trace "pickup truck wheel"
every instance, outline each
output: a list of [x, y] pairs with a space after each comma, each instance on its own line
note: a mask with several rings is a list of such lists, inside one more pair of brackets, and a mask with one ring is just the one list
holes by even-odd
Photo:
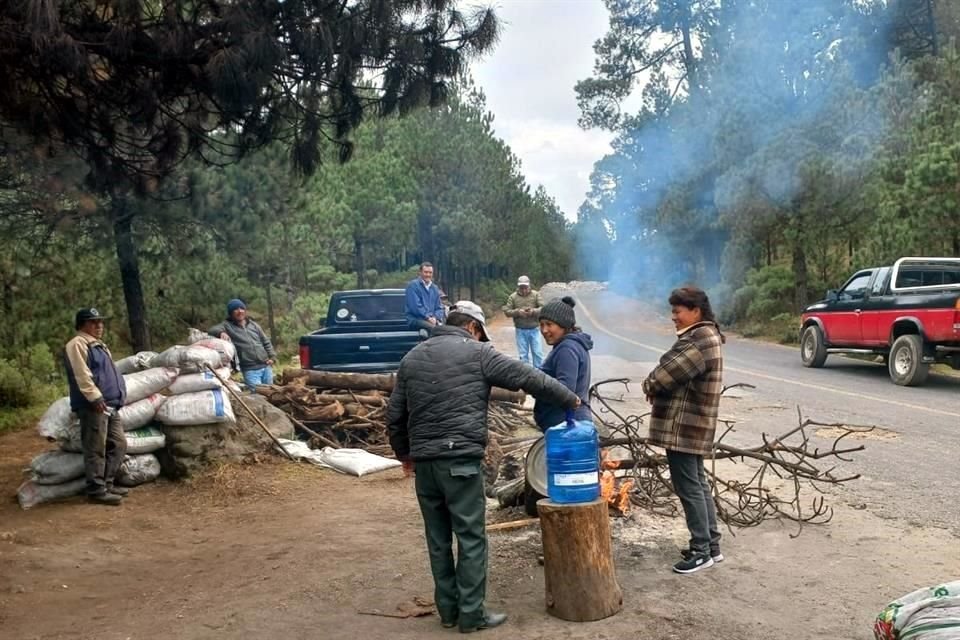
[[819, 368], [823, 366], [827, 358], [827, 353], [825, 341], [823, 333], [817, 325], [809, 325], [803, 332], [801, 339], [801, 357], [803, 365], [810, 368]]
[[920, 335], [911, 334], [901, 336], [894, 341], [888, 360], [888, 368], [890, 376], [894, 383], [903, 386], [917, 386], [924, 383], [929, 373], [929, 364], [922, 361], [923, 351], [923, 341]]

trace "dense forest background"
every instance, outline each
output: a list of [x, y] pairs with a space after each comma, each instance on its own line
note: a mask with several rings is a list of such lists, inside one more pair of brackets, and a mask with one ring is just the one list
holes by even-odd
[[540, 282], [578, 277], [607, 280], [617, 289], [656, 300], [682, 282], [704, 285], [721, 307], [722, 319], [747, 333], [792, 339], [799, 310], [858, 267], [909, 255], [960, 255], [960, 7], [948, 0], [606, 0], [610, 30], [596, 45], [595, 73], [575, 86], [583, 126], [612, 132], [613, 152], [595, 164], [590, 192], [578, 212], [562, 212], [544, 188], [527, 183], [519, 160], [496, 132], [481, 89], [470, 81], [469, 61], [495, 46], [499, 27], [492, 9], [465, 9], [452, 0], [365, 0], [351, 4], [314, 1], [190, 3], [31, 1], [5, 9], [0, 39], [0, 306], [0, 406], [29, 405], [44, 382], [56, 378], [56, 362], [77, 308], [92, 304], [113, 315], [108, 340], [118, 353], [181, 342], [190, 326], [205, 327], [222, 319], [226, 300], [240, 296], [287, 354], [324, 314], [330, 293], [341, 288], [402, 286], [423, 259], [435, 263], [439, 283], [454, 299], [466, 296], [496, 307], [521, 272]]

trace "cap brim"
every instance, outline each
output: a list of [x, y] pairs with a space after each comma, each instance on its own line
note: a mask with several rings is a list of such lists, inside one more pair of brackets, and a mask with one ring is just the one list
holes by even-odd
[[483, 337], [480, 341], [485, 342], [490, 342], [489, 333], [488, 335], [487, 329], [484, 323], [478, 322], [479, 326], [480, 326]]

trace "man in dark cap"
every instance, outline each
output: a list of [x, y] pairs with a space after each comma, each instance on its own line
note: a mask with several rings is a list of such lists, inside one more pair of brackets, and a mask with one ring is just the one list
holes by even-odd
[[[407, 472], [416, 471], [416, 493], [424, 522], [429, 557], [435, 584], [435, 600], [443, 627], [458, 626], [464, 634], [497, 626], [506, 621], [506, 615], [485, 610], [487, 567], [484, 482], [481, 465], [487, 443], [487, 414], [491, 386], [522, 390], [571, 410], [580, 404], [577, 395], [531, 366], [497, 352], [490, 344], [482, 308], [469, 301], [459, 301], [452, 308], [445, 324], [435, 327], [430, 338], [417, 346], [402, 359], [386, 413], [391, 446]], [[454, 562], [452, 536], [457, 536], [457, 558]]]
[[128, 490], [114, 485], [114, 480], [126, 453], [126, 438], [117, 415], [117, 410], [123, 406], [126, 398], [125, 380], [115, 367], [110, 351], [102, 341], [105, 317], [94, 307], [79, 310], [75, 317], [76, 336], [65, 345], [65, 365], [70, 393], [71, 408], [79, 417], [88, 499], [92, 502], [109, 505], [119, 505]]
[[227, 304], [227, 317], [225, 321], [208, 329], [209, 335], [233, 342], [236, 348], [240, 368], [245, 383], [250, 390], [255, 390], [257, 385], [268, 385], [273, 383], [272, 366], [278, 357], [271, 342], [259, 324], [247, 317], [246, 306], [241, 299], [232, 299]]

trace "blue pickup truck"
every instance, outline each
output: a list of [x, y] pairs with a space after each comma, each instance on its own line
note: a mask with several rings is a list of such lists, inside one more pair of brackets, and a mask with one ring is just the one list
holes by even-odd
[[301, 337], [299, 341], [299, 356], [302, 369], [358, 373], [376, 373], [396, 371], [403, 356], [427, 336], [425, 332], [410, 329], [405, 318], [405, 293], [403, 289], [384, 289], [380, 290], [357, 290], [337, 292], [331, 297], [327, 317], [322, 329]]

